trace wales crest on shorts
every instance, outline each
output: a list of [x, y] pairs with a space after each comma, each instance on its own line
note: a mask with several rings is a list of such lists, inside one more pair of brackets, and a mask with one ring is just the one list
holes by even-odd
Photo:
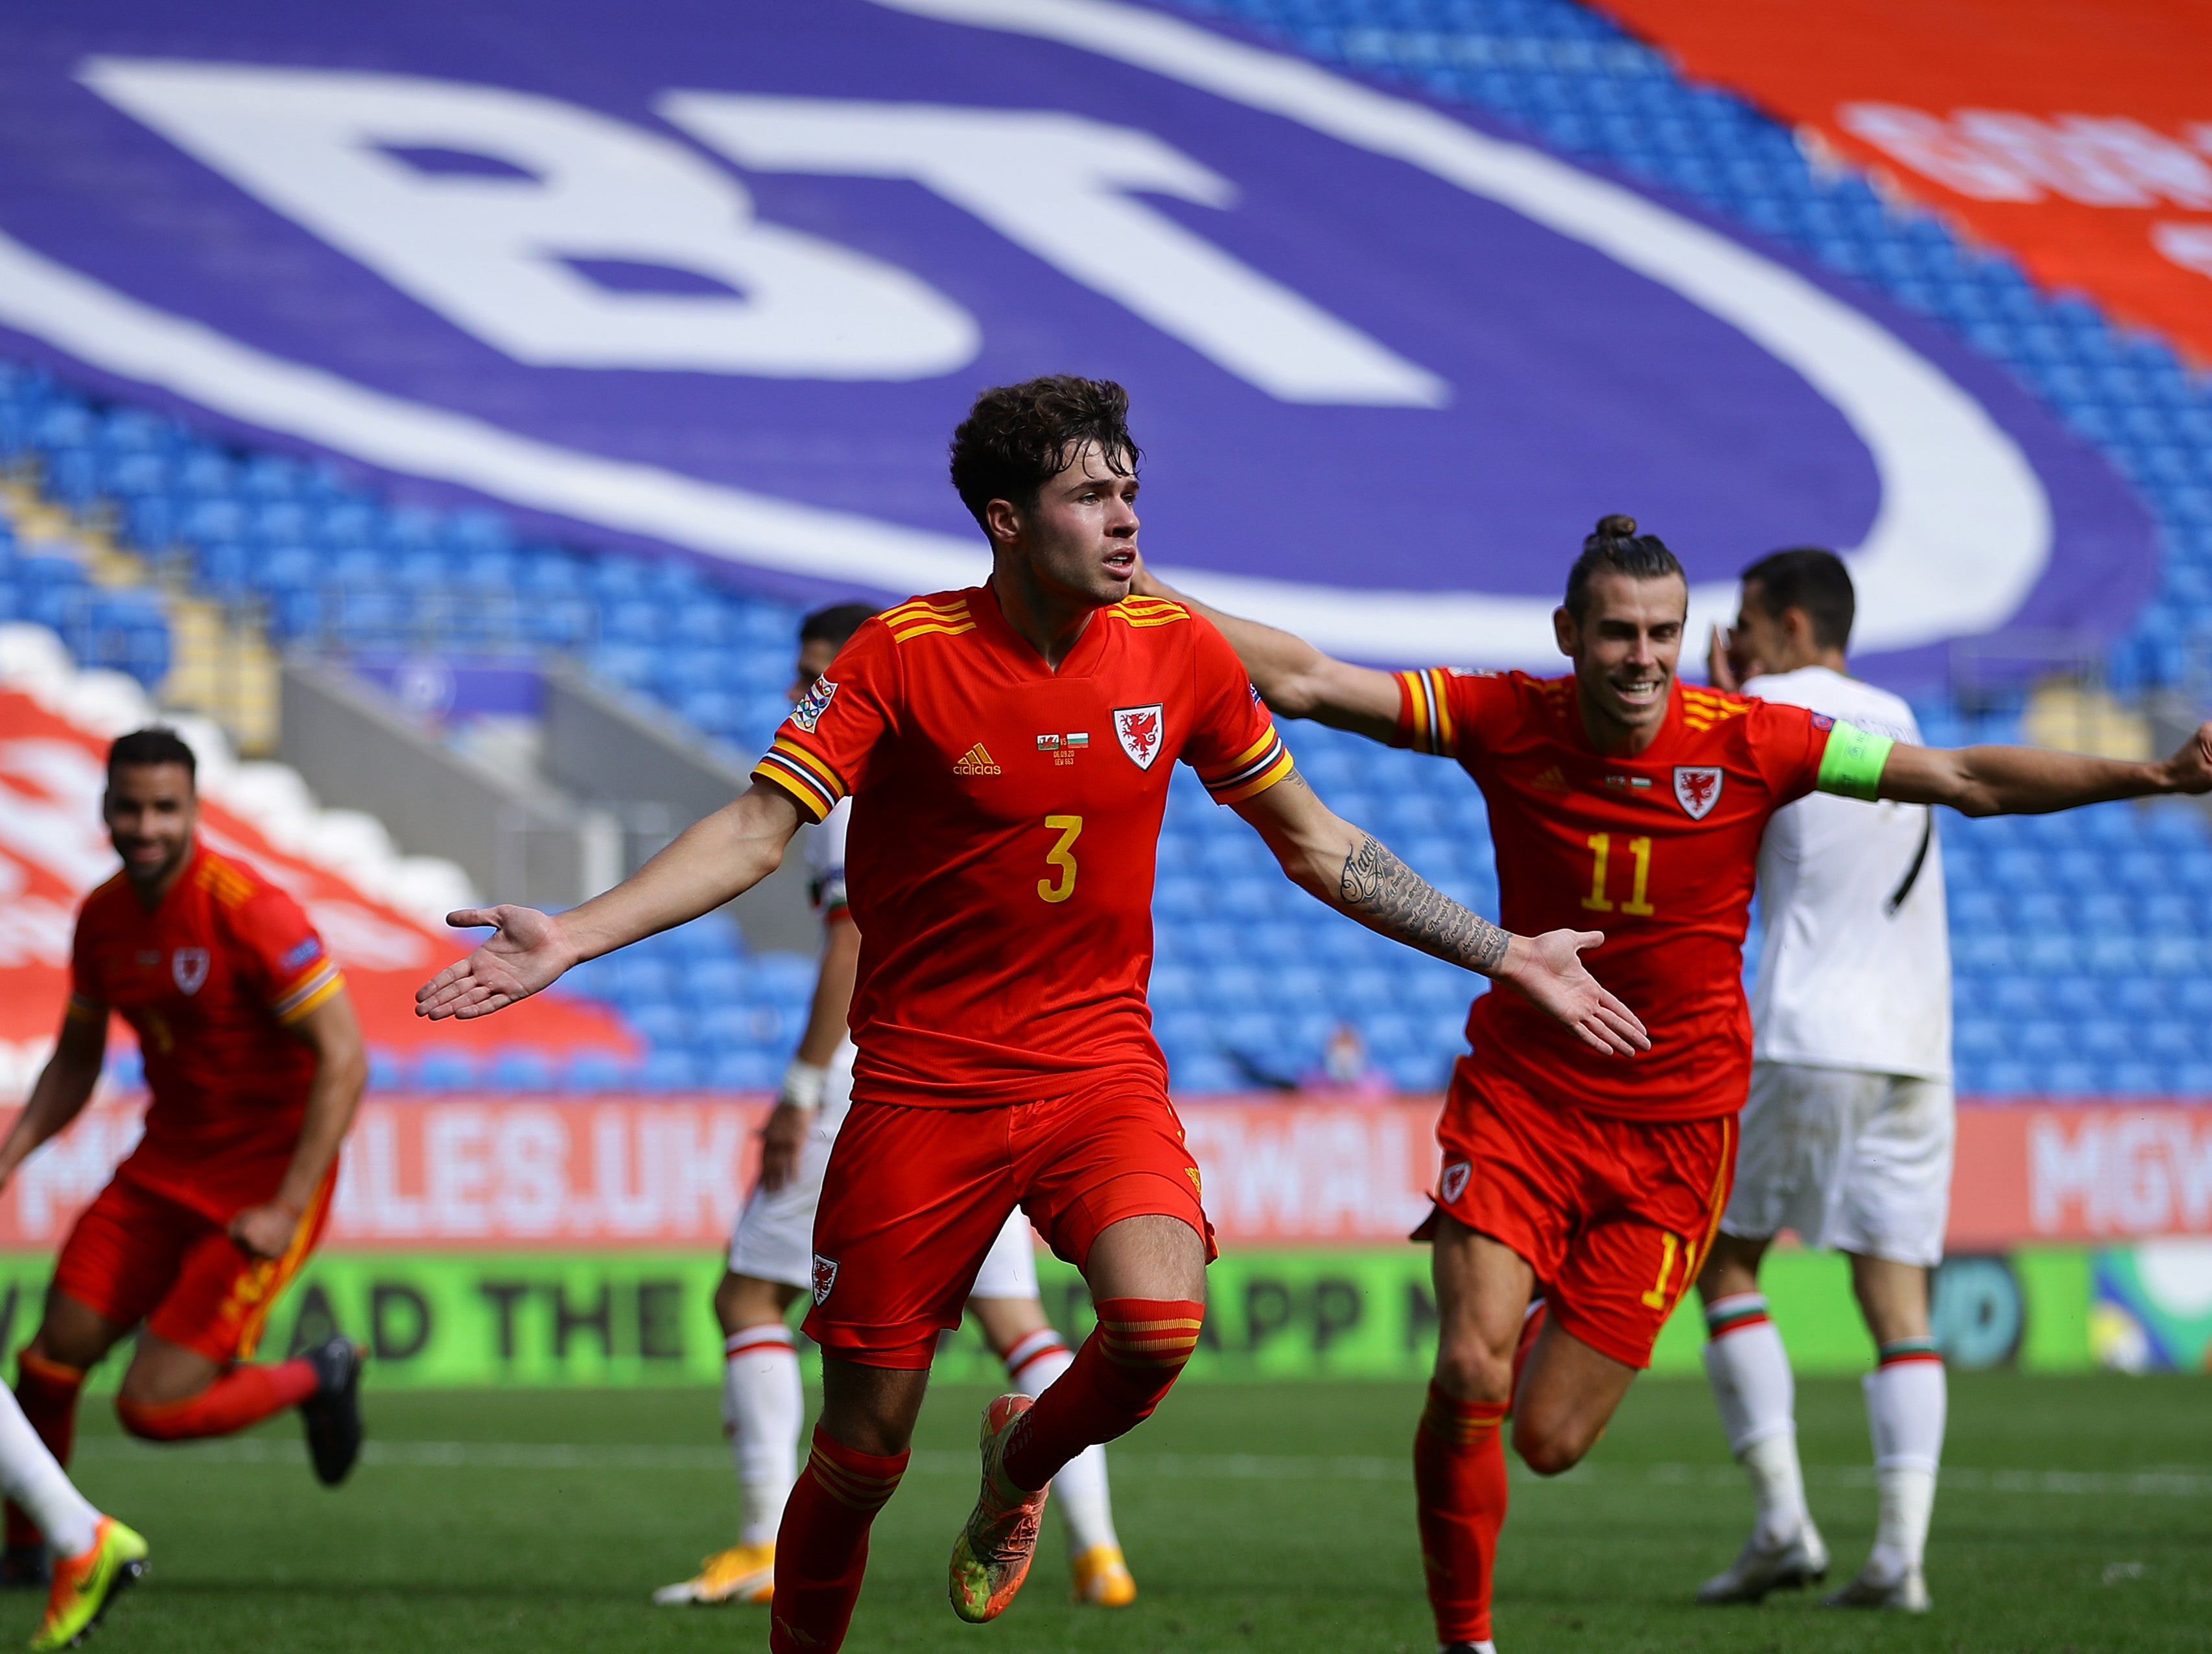
[[1140, 770], [1148, 770], [1161, 750], [1164, 709], [1162, 702], [1143, 706], [1116, 708], [1112, 713], [1116, 736], [1124, 752]]
[[813, 1303], [818, 1306], [825, 1301], [833, 1290], [839, 1268], [839, 1262], [826, 1257], [817, 1252], [811, 1256], [811, 1293]]
[[1703, 820], [1716, 806], [1723, 791], [1723, 771], [1718, 766], [1677, 766], [1674, 771], [1674, 791], [1679, 803], [1692, 820]]

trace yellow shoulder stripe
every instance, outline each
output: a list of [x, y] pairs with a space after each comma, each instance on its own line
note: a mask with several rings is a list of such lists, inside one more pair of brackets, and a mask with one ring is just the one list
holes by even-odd
[[917, 637], [935, 633], [955, 636], [975, 628], [966, 599], [957, 597], [941, 602], [926, 598], [916, 598], [884, 612], [879, 618], [889, 627], [896, 641], [902, 643]]
[[1171, 600], [1132, 597], [1109, 607], [1106, 611], [1133, 627], [1145, 627], [1171, 624], [1188, 619], [1190, 612], [1186, 607]]

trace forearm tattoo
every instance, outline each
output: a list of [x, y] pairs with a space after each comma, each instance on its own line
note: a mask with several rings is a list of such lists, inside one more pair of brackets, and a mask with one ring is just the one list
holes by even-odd
[[1345, 910], [1379, 932], [1485, 975], [1492, 974], [1505, 957], [1511, 935], [1474, 914], [1427, 883], [1370, 835], [1363, 834], [1358, 845], [1346, 857], [1340, 879], [1340, 893]]

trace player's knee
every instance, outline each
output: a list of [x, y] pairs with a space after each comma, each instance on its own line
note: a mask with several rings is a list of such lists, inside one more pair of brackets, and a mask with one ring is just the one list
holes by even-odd
[[1098, 1364], [1097, 1382], [1101, 1390], [1133, 1424], [1148, 1417], [1179, 1377], [1195, 1348], [1203, 1322], [1203, 1304], [1197, 1300], [1104, 1300], [1098, 1306], [1100, 1319], [1095, 1335], [1106, 1359]]
[[1446, 1394], [1465, 1402], [1497, 1402], [1510, 1400], [1512, 1382], [1511, 1354], [1492, 1350], [1477, 1338], [1468, 1337], [1440, 1342], [1435, 1369], [1436, 1380]]
[[797, 1296], [797, 1288], [733, 1273], [726, 1273], [715, 1290], [714, 1306], [720, 1329], [726, 1337], [751, 1327], [781, 1321], [791, 1301]]
[[132, 1436], [150, 1441], [168, 1442], [184, 1439], [192, 1433], [184, 1415], [188, 1409], [176, 1402], [157, 1402], [121, 1392], [117, 1397], [114, 1409], [125, 1430]]
[[1515, 1451], [1529, 1470], [1541, 1477], [1557, 1476], [1575, 1467], [1586, 1455], [1598, 1433], [1578, 1427], [1574, 1421], [1550, 1421], [1535, 1413], [1525, 1411], [1515, 1417], [1512, 1441]]

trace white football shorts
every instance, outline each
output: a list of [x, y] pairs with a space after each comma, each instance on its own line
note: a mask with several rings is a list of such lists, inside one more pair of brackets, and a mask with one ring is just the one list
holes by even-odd
[[[741, 1211], [732, 1236], [728, 1262], [731, 1272], [806, 1290], [811, 1283], [811, 1235], [824, 1172], [839, 1129], [850, 1106], [854, 1047], [847, 1040], [833, 1057], [814, 1125], [801, 1149], [795, 1177], [773, 1193], [756, 1186]], [[1036, 1299], [1038, 1289], [1032, 1232], [1024, 1215], [1018, 1208], [1009, 1217], [979, 1269], [970, 1296], [988, 1298]]]
[[1807, 1245], [1931, 1268], [1942, 1261], [1952, 1172], [1955, 1124], [1953, 1088], [1949, 1082], [1848, 1069], [1757, 1061], [1742, 1120], [1735, 1182], [1720, 1227], [1730, 1235], [1763, 1240], [1789, 1227]]

